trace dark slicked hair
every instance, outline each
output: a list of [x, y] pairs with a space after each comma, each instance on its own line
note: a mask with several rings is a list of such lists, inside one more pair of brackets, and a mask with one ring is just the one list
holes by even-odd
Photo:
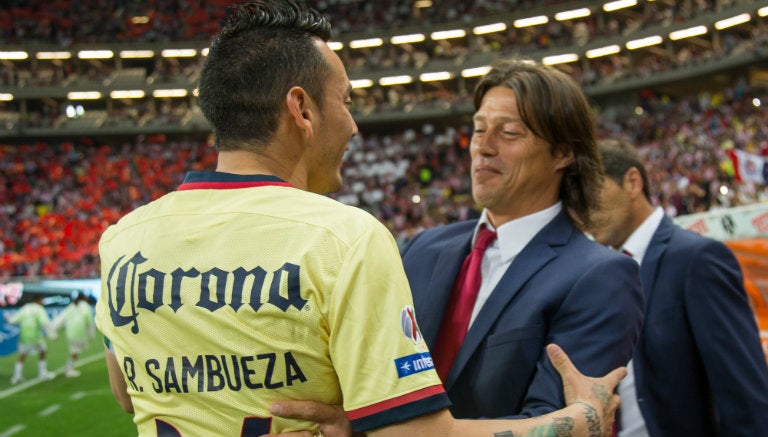
[[331, 71], [322, 54], [314, 44], [314, 37], [327, 42], [331, 35], [331, 25], [321, 13], [307, 6], [305, 2], [292, 0], [260, 0], [231, 6], [223, 29], [214, 38], [200, 78], [198, 104], [212, 127], [218, 150], [258, 150], [270, 141], [276, 130], [280, 108], [289, 89], [295, 86], [302, 87], [318, 105], [322, 106], [324, 85]]
[[649, 202], [652, 202], [648, 177], [647, 172], [633, 144], [626, 140], [622, 139], [600, 139], [598, 143], [605, 175], [620, 185], [623, 183], [623, 179], [628, 170], [632, 168], [636, 168], [640, 174], [643, 184], [643, 194]]
[[492, 88], [498, 86], [506, 87], [515, 92], [517, 108], [523, 123], [537, 136], [550, 144], [550, 152], [554, 154], [559, 149], [565, 152], [571, 150], [575, 161], [565, 169], [559, 196], [564, 206], [578, 224], [587, 225], [591, 224], [590, 211], [596, 210], [599, 204], [599, 193], [602, 177], [602, 168], [597, 150], [594, 121], [591, 108], [581, 88], [570, 76], [554, 68], [521, 58], [498, 61], [476, 86], [474, 96], [474, 107], [478, 110], [486, 93]]

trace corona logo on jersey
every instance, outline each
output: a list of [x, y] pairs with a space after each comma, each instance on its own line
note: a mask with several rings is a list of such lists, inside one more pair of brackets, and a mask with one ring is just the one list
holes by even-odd
[[[243, 305], [249, 305], [255, 313], [259, 310], [263, 304], [260, 293], [266, 281], [267, 272], [259, 266], [247, 270], [243, 267], [228, 271], [215, 267], [207, 271], [201, 272], [194, 268], [185, 270], [179, 267], [170, 272], [164, 272], [151, 267], [142, 271], [141, 265], [149, 260], [139, 252], [127, 259], [125, 255], [118, 258], [110, 268], [107, 280], [107, 292], [111, 320], [116, 328], [132, 323], [131, 332], [135, 334], [139, 333], [138, 308], [153, 312], [164, 306], [169, 306], [176, 314], [184, 305], [193, 305], [213, 312], [227, 306], [231, 307], [235, 312]], [[286, 263], [272, 274], [267, 302], [285, 312], [291, 307], [301, 310], [307, 302], [300, 294], [300, 266], [290, 263]], [[196, 287], [199, 291], [193, 302], [182, 299], [181, 293], [182, 285], [187, 288]], [[253, 282], [249, 293], [244, 293], [245, 284], [250, 277]], [[232, 289], [230, 300], [226, 301], [225, 290]], [[166, 285], [170, 285], [170, 294], [165, 293]], [[215, 293], [210, 288], [215, 281]]]

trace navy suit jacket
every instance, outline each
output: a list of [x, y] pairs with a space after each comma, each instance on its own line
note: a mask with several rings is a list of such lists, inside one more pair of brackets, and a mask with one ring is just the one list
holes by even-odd
[[638, 401], [650, 435], [656, 437], [713, 436], [768, 436], [768, 371], [761, 347], [755, 319], [749, 305], [740, 268], [733, 254], [724, 244], [678, 227], [666, 216], [653, 236], [642, 262], [641, 275], [646, 301], [645, 323], [633, 359]]
[[[562, 346], [582, 373], [592, 376], [600, 376], [617, 367], [626, 365], [631, 357], [642, 323], [643, 300], [637, 263], [629, 257], [616, 252], [590, 240], [573, 226], [565, 213], [561, 212], [535, 236], [516, 258], [492, 293], [469, 330], [444, 384], [452, 403], [451, 410], [455, 417], [464, 418], [528, 416], [540, 415], [564, 407], [564, 400], [560, 378], [546, 356], [545, 346], [553, 342]], [[433, 347], [452, 288], [463, 260], [469, 252], [476, 219], [426, 230], [414, 237], [403, 250], [403, 261], [413, 294], [417, 320], [427, 344]]]

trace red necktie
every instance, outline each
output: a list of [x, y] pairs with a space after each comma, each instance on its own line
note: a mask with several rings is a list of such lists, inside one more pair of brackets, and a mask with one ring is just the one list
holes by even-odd
[[442, 321], [435, 345], [432, 352], [433, 360], [441, 380], [445, 381], [457, 353], [467, 332], [474, 306], [482, 280], [481, 265], [484, 253], [496, 238], [496, 233], [487, 229], [483, 226], [479, 229], [473, 249], [465, 259], [454, 286], [450, 299], [443, 315]]

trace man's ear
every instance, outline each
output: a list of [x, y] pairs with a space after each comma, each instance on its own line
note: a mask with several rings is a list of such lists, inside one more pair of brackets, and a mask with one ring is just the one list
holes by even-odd
[[622, 188], [626, 191], [630, 193], [633, 198], [637, 196], [644, 196], [643, 189], [643, 181], [639, 170], [635, 167], [631, 167], [625, 172], [622, 182]]
[[556, 170], [562, 170], [566, 168], [571, 165], [574, 161], [573, 149], [565, 144], [563, 144], [556, 147], [554, 151], [554, 156], [556, 160]]
[[286, 96], [286, 103], [291, 120], [302, 133], [302, 136], [306, 139], [312, 138], [313, 132], [314, 110], [315, 106], [311, 98], [303, 88], [296, 86], [290, 89]]

